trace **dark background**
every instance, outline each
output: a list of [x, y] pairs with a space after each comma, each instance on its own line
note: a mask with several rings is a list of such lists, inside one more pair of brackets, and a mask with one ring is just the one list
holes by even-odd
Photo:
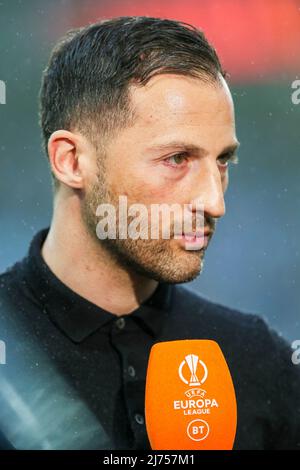
[[227, 214], [219, 223], [218, 229], [207, 253], [204, 273], [188, 287], [214, 300], [245, 311], [257, 312], [267, 318], [270, 324], [291, 340], [300, 338], [299, 306], [300, 302], [299, 284], [300, 278], [299, 253], [300, 215], [300, 164], [299, 155], [300, 105], [291, 103], [292, 83], [300, 75], [300, 1], [281, 1], [230, 0], [218, 1], [119, 1], [0, 1], [0, 79], [6, 83], [6, 105], [0, 105], [0, 222], [0, 272], [24, 255], [34, 232], [50, 224], [52, 205], [51, 186], [47, 161], [42, 151], [37, 112], [41, 73], [47, 62], [50, 51], [57, 39], [69, 29], [98, 19], [121, 15], [141, 14], [168, 17], [187, 21], [203, 29], [216, 47], [225, 67], [231, 74], [230, 82], [236, 107], [237, 135], [242, 145], [239, 153], [240, 163], [231, 169], [230, 186], [226, 196]]

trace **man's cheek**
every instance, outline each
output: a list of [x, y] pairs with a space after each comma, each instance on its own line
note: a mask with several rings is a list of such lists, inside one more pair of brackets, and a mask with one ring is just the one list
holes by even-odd
[[146, 205], [155, 204], [166, 203], [170, 204], [182, 202], [183, 195], [186, 195], [187, 189], [180, 181], [164, 177], [156, 171], [151, 171], [151, 168], [141, 166], [137, 172], [134, 163], [129, 167], [124, 167], [115, 168], [114, 173], [111, 171], [107, 178], [107, 181], [110, 191], [116, 196], [122, 195], [127, 196], [129, 203], [142, 203]]
[[147, 205], [154, 203], [159, 203], [168, 202], [172, 189], [170, 185], [162, 184], [157, 183], [159, 182], [149, 182], [146, 177], [137, 179], [133, 179], [129, 177], [123, 177], [122, 180], [116, 181], [114, 184], [115, 191], [118, 194], [126, 195], [129, 201], [140, 203]]

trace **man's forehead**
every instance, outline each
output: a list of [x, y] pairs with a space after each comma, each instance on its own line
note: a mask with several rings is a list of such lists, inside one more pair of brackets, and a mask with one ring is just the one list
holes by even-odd
[[154, 77], [144, 86], [135, 86], [131, 88], [131, 102], [137, 118], [137, 122], [147, 121], [149, 123], [169, 118], [176, 119], [194, 118], [208, 116], [213, 117], [214, 115], [217, 119], [232, 118], [233, 116], [233, 108], [231, 94], [224, 80], [219, 82], [214, 81], [206, 82], [198, 78], [183, 75], [167, 74], [162, 74]]

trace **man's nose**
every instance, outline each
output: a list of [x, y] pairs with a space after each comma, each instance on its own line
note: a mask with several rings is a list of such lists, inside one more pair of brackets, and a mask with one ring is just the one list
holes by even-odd
[[215, 218], [219, 218], [224, 215], [226, 210], [225, 206], [224, 193], [225, 189], [222, 180], [220, 172], [218, 168], [214, 169], [210, 168], [206, 168], [205, 172], [203, 171], [197, 183], [197, 189], [195, 192], [195, 196], [190, 207], [193, 211], [197, 210], [196, 202], [201, 204], [203, 212], [211, 217]]

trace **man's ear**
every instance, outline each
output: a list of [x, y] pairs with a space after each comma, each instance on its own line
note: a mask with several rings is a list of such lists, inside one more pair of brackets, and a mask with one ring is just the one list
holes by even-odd
[[67, 130], [57, 130], [51, 134], [48, 143], [48, 152], [51, 168], [56, 178], [61, 182], [72, 188], [82, 188], [84, 184], [82, 170], [80, 163], [80, 153], [79, 149], [80, 145], [80, 136]]

